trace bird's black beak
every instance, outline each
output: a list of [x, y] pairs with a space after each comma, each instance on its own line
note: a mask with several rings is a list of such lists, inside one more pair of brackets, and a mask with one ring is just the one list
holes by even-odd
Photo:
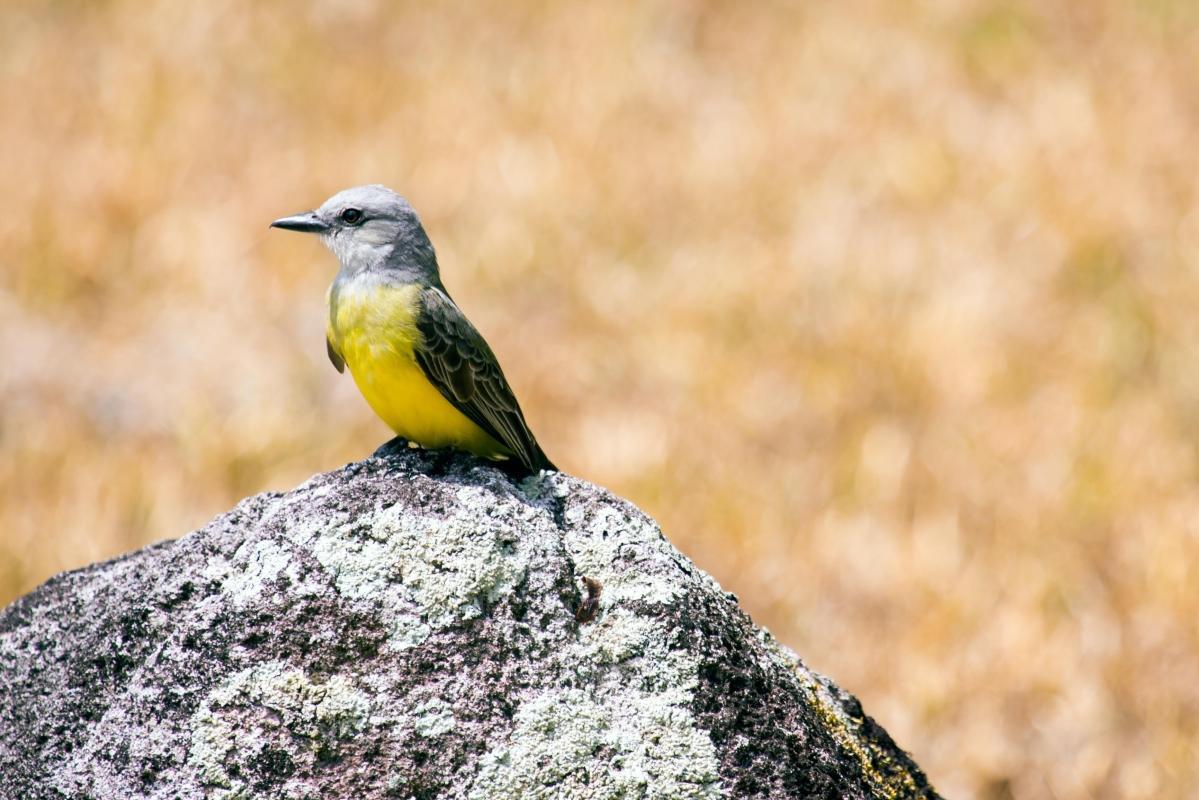
[[322, 233], [328, 231], [330, 227], [327, 223], [321, 220], [313, 210], [278, 219], [271, 223], [270, 227], [302, 232], [315, 233]]

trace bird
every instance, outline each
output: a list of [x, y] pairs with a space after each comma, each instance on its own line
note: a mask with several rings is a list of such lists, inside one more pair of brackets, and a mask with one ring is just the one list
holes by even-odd
[[269, 227], [318, 235], [339, 261], [340, 268], [328, 291], [327, 356], [339, 373], [348, 370], [368, 405], [398, 436], [426, 449], [457, 448], [491, 460], [514, 460], [532, 473], [557, 470], [536, 440], [492, 349], [450, 296], [442, 282], [434, 248], [414, 208], [405, 198], [381, 184], [344, 189], [315, 209], [274, 220]]

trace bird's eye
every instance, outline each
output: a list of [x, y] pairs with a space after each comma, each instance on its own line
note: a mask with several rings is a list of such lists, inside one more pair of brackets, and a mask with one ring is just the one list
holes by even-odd
[[359, 223], [363, 220], [363, 214], [361, 210], [356, 208], [346, 208], [340, 215], [342, 220], [346, 223], [351, 225], [355, 225]]

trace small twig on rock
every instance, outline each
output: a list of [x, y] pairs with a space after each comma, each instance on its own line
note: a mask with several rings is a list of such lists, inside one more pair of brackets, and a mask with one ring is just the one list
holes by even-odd
[[599, 600], [604, 586], [599, 580], [583, 576], [581, 580], [587, 592], [576, 611], [575, 617], [578, 624], [585, 624], [594, 620], [598, 614], [599, 608]]

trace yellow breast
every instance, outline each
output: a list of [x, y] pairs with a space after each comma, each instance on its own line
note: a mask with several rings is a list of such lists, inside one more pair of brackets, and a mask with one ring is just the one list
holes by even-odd
[[419, 309], [420, 287], [416, 285], [379, 285], [361, 278], [332, 285], [329, 294], [329, 341], [348, 367], [360, 391], [375, 413], [398, 435], [429, 448], [456, 447], [490, 458], [505, 457], [509, 451], [455, 408], [427, 378], [415, 359], [414, 352], [421, 340], [416, 322]]

